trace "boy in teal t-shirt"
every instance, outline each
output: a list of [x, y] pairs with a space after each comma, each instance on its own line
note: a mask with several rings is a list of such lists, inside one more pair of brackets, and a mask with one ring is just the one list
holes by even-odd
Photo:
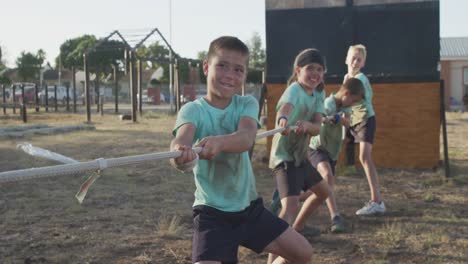
[[362, 100], [364, 94], [364, 90], [362, 82], [355, 78], [349, 78], [340, 88], [336, 94], [332, 94], [326, 99], [324, 103], [326, 115], [324, 122], [321, 127], [320, 134], [311, 138], [309, 146], [310, 148], [310, 159], [312, 166], [318, 170], [321, 175], [328, 183], [331, 188], [329, 196], [326, 201], [330, 214], [332, 222], [331, 229], [332, 232], [343, 232], [345, 227], [342, 218], [338, 212], [333, 188], [334, 184], [335, 166], [342, 147], [343, 133], [343, 127], [349, 127], [350, 121], [351, 106]]
[[[203, 64], [203, 70], [207, 79], [207, 95], [182, 107], [178, 115], [173, 133], [175, 137], [171, 143], [171, 148], [182, 152], [181, 156], [171, 160], [172, 165], [183, 171], [193, 170], [196, 188], [193, 210], [193, 221], [194, 231], [192, 247], [192, 262], [197, 263], [237, 263], [238, 246], [242, 245], [258, 253], [273, 251], [283, 257], [287, 255], [287, 261], [295, 263], [309, 263], [312, 253], [312, 248], [305, 238], [296, 232], [285, 222], [264, 208], [262, 200], [257, 194], [255, 180], [248, 153], [254, 142], [259, 124], [257, 117], [259, 108], [257, 101], [252, 96], [238, 96], [247, 77], [247, 65], [249, 52], [247, 46], [237, 38], [225, 36], [211, 42], [207, 57]], [[191, 145], [203, 148], [197, 156]], [[294, 243], [298, 247], [289, 247]]]

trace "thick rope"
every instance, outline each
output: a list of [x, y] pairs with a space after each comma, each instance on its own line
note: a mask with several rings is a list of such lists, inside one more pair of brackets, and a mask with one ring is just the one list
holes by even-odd
[[[13, 182], [34, 179], [66, 175], [72, 175], [84, 173], [92, 171], [103, 171], [104, 169], [123, 166], [145, 163], [151, 161], [180, 157], [182, 153], [181, 151], [170, 151], [168, 152], [163, 152], [129, 156], [105, 159], [102, 158], [90, 161], [42, 167], [2, 172], [0, 174], [0, 183]], [[270, 136], [283, 131], [285, 128], [278, 128], [258, 134], [257, 133], [256, 140], [258, 140]], [[200, 147], [193, 148], [197, 154], [201, 152], [202, 148]], [[295, 129], [295, 126], [291, 126], [290, 129]]]

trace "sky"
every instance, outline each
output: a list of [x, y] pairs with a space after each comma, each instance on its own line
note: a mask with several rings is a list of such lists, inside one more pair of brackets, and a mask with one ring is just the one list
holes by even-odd
[[[87, 34], [92, 34], [99, 38], [107, 36], [115, 30], [121, 31], [126, 39], [133, 39], [133, 44], [140, 40], [153, 29], [157, 28], [171, 45], [174, 51], [183, 57], [196, 58], [198, 52], [207, 50], [210, 41], [221, 35], [233, 35], [245, 41], [250, 40], [255, 31], [259, 33], [265, 45], [265, 0], [104, 0], [83, 0], [77, 1], [55, 0], [15, 0], [3, 5], [0, 14], [0, 45], [2, 49], [4, 62], [10, 67], [14, 67], [16, 59], [22, 51], [30, 52], [34, 54], [41, 48], [46, 52], [47, 60], [53, 65], [58, 54], [60, 45], [67, 40]], [[468, 36], [468, 0], [440, 0], [440, 37], [463, 36]], [[150, 38], [146, 43], [162, 39], [156, 35]]]

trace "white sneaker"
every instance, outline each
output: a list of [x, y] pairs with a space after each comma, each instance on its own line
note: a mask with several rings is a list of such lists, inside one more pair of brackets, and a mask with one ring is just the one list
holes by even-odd
[[373, 201], [370, 201], [366, 203], [364, 207], [356, 211], [356, 215], [370, 215], [383, 214], [386, 210], [385, 206], [383, 201], [382, 201], [379, 203], [377, 203]]

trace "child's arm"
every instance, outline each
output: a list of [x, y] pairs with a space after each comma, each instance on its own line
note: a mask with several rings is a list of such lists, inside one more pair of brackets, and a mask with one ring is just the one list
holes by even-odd
[[257, 131], [257, 121], [249, 117], [242, 117], [239, 122], [238, 129], [233, 133], [225, 135], [213, 136], [209, 136], [204, 138], [199, 142], [197, 143], [196, 147], [203, 147], [202, 152], [199, 153], [200, 158], [210, 160], [222, 152], [231, 153], [240, 153], [249, 150], [252, 146], [255, 140], [256, 135]]
[[172, 159], [171, 163], [174, 167], [178, 168], [178, 166], [188, 163], [196, 159], [197, 155], [195, 153], [192, 148], [192, 144], [195, 133], [195, 125], [187, 123], [179, 127], [177, 131], [176, 137], [172, 140], [170, 146], [171, 150], [178, 150], [182, 151], [182, 155], [180, 157]]
[[344, 117], [340, 118], [340, 119], [339, 123], [343, 126], [347, 128], [349, 128], [351, 120], [351, 116], [350, 113], [344, 112]]
[[299, 134], [303, 133], [307, 133], [311, 135], [312, 136], [320, 134], [320, 130], [322, 122], [322, 117], [323, 119], [322, 113], [318, 112], [315, 112], [312, 121], [308, 121], [302, 120], [296, 122], [296, 126], [295, 133]]
[[284, 103], [277, 112], [276, 119], [276, 126], [279, 128], [287, 128], [280, 134], [284, 135], [288, 135], [290, 133], [288, 120], [289, 120], [290, 115], [294, 108], [294, 106], [290, 103]]

